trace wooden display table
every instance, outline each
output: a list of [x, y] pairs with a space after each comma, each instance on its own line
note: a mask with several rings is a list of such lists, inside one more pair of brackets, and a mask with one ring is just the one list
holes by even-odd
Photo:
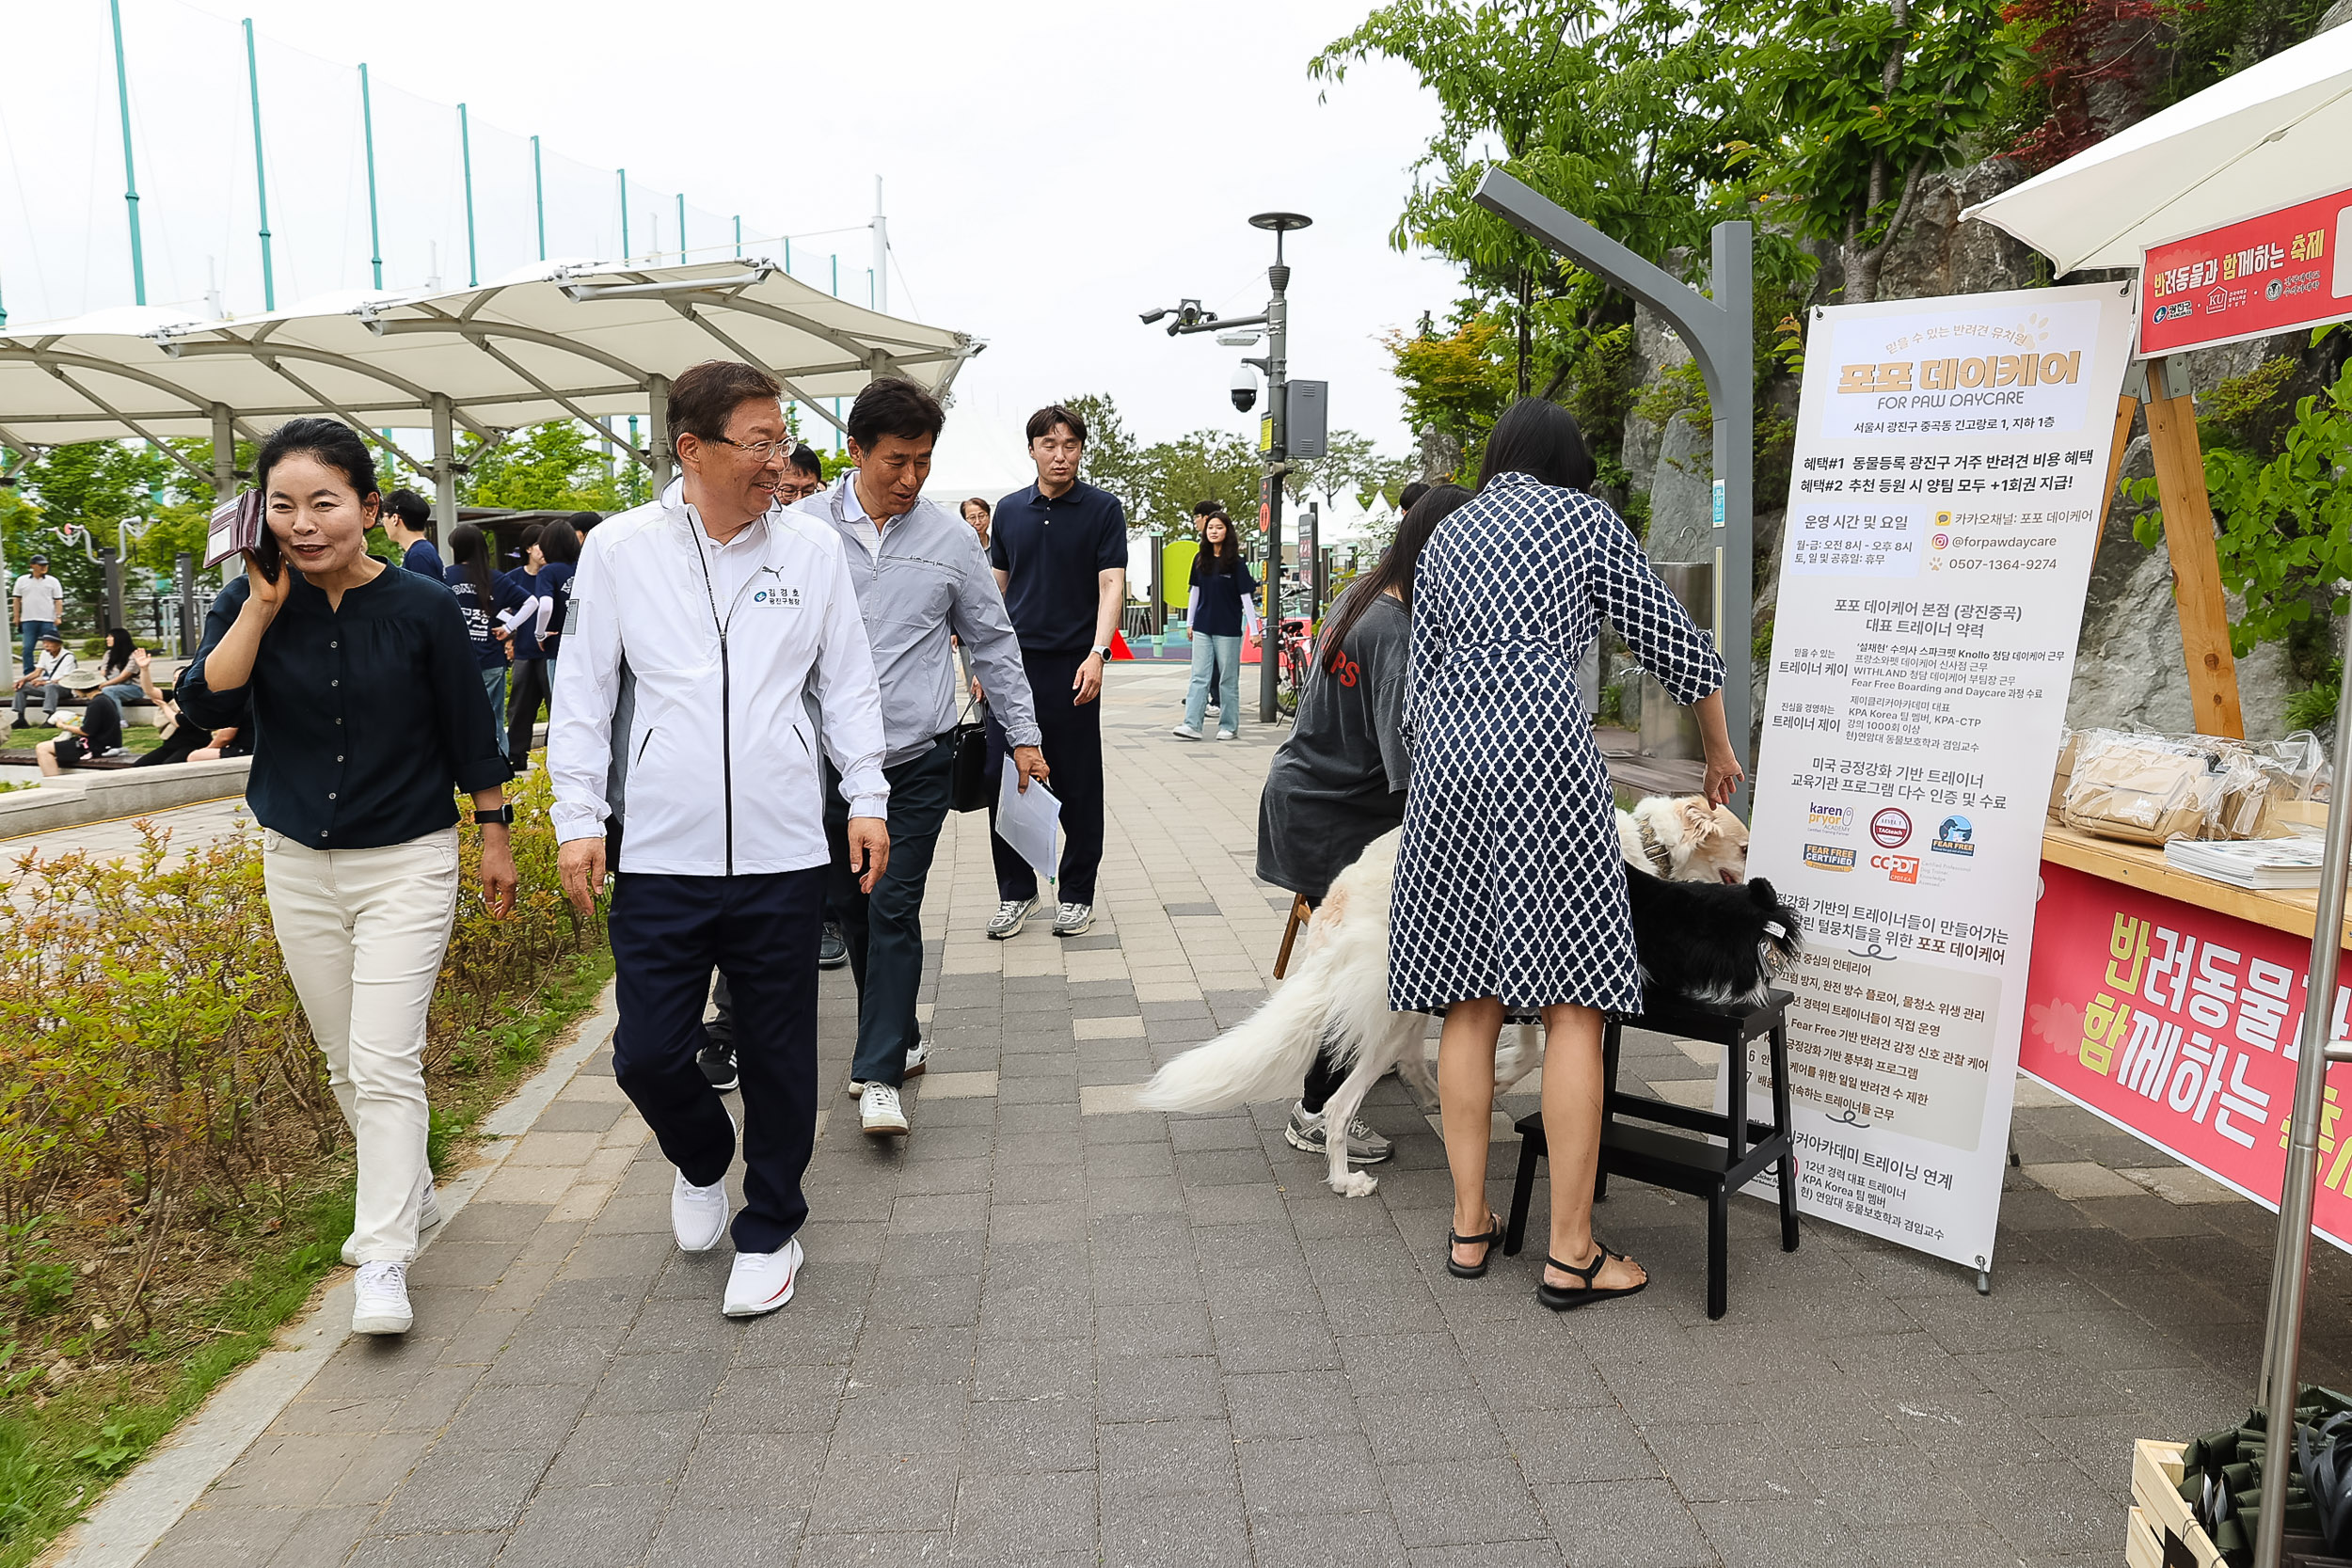
[[[2169, 865], [2161, 849], [2098, 838], [2068, 828], [2050, 825], [2043, 834], [2042, 860], [2107, 880], [2293, 934], [2309, 942], [2314, 929], [2317, 895], [2315, 890], [2246, 890], [2181, 871]], [[2352, 919], [2345, 920], [2344, 946], [2352, 950]]]

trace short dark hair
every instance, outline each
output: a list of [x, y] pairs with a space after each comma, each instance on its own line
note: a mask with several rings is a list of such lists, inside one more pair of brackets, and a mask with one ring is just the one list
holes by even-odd
[[557, 519], [548, 524], [538, 542], [544, 558], [550, 563], [569, 563], [577, 562], [580, 552], [579, 535], [571, 523], [564, 519]]
[[1549, 485], [1581, 491], [1590, 490], [1597, 467], [1576, 420], [1566, 408], [1544, 399], [1524, 398], [1506, 408], [1491, 431], [1483, 460], [1478, 489], [1483, 492], [1500, 473], [1520, 472]]
[[675, 453], [677, 438], [690, 433], [701, 440], [714, 441], [723, 437], [734, 412], [741, 404], [756, 399], [782, 400], [782, 386], [768, 371], [739, 361], [714, 359], [698, 363], [679, 374], [672, 384], [667, 404], [672, 452]]
[[963, 512], [976, 505], [979, 507], [984, 517], [993, 517], [993, 507], [987, 499], [978, 496], [972, 496], [960, 503], [959, 511]]
[[926, 436], [936, 437], [944, 428], [946, 414], [936, 398], [915, 383], [900, 377], [884, 377], [872, 380], [859, 392], [845, 421], [847, 437], [869, 451], [882, 437], [890, 436], [916, 441]]
[[787, 461], [789, 467], [821, 480], [823, 476], [822, 458], [809, 446], [804, 442], [796, 446]]
[[1206, 499], [1196, 503], [1192, 510], [1194, 516], [1202, 518], [1213, 515], [1223, 516], [1227, 515], [1224, 502], [1214, 499]]
[[570, 515], [564, 520], [568, 522], [576, 533], [584, 535], [596, 527], [602, 519], [601, 515], [592, 511], [581, 511]]
[[405, 487], [397, 488], [383, 499], [383, 511], [400, 518], [405, 525], [413, 531], [423, 532], [430, 531], [432, 506], [421, 495]]
[[1054, 404], [1040, 409], [1029, 418], [1026, 426], [1026, 440], [1032, 443], [1045, 436], [1057, 425], [1066, 426], [1082, 446], [1089, 439], [1089, 430], [1083, 417], [1066, 405]]
[[545, 531], [547, 525], [541, 521], [525, 524], [519, 534], [519, 546], [526, 551], [532, 545], [538, 542]]
[[1407, 513], [1433, 488], [1428, 482], [1417, 481], [1406, 483], [1400, 492], [1397, 503], [1400, 515]]
[[306, 416], [290, 420], [275, 429], [263, 441], [254, 463], [255, 488], [266, 494], [268, 476], [278, 463], [294, 454], [307, 454], [342, 472], [361, 500], [380, 494], [374, 465], [365, 442], [352, 427], [336, 419]]

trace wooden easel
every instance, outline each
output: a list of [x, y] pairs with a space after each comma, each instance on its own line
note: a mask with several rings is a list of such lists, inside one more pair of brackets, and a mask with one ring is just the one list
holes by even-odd
[[2244, 724], [2193, 401], [2185, 388], [2175, 395], [2169, 389], [2165, 359], [2152, 358], [2134, 366], [2119, 402], [2101, 522], [2112, 499], [2136, 415], [2145, 411], [2174, 585], [2174, 593], [2197, 733], [2243, 739]]

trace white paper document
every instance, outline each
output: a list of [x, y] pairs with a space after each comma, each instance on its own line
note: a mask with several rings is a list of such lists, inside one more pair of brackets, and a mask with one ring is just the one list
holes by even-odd
[[1021, 775], [1018, 767], [1009, 757], [1002, 772], [995, 827], [995, 832], [1051, 883], [1057, 874], [1057, 836], [1060, 813], [1059, 801], [1043, 784], [1032, 781], [1025, 792], [1018, 787]]

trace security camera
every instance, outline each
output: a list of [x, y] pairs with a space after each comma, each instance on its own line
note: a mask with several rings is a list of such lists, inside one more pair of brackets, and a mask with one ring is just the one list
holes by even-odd
[[1158, 308], [1140, 314], [1140, 322], [1144, 325], [1152, 325], [1168, 315], [1169, 311], [1165, 308]]
[[1248, 365], [1244, 364], [1236, 367], [1231, 388], [1231, 395], [1233, 405], [1237, 410], [1246, 413], [1253, 407], [1257, 395], [1256, 376]]

